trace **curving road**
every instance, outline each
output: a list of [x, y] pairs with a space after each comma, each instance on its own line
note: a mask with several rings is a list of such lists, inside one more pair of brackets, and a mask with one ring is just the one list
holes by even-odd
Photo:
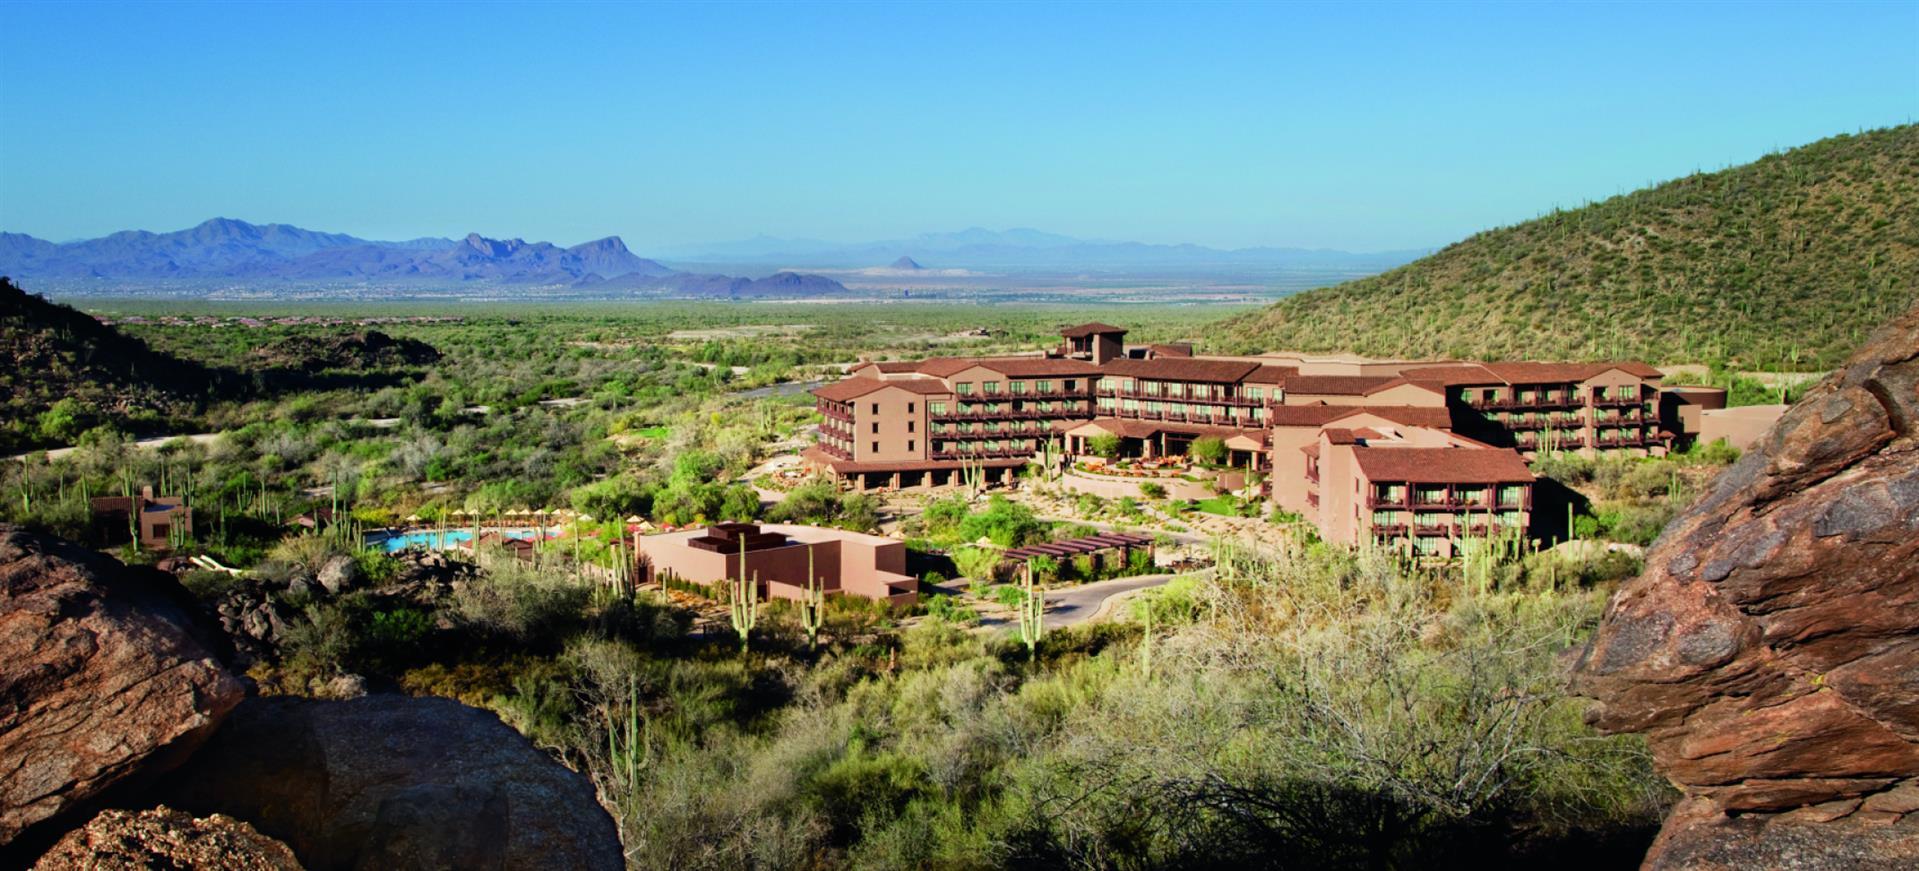
[[1109, 598], [1122, 593], [1163, 585], [1176, 576], [1169, 573], [1122, 578], [1046, 591], [1045, 598], [1047, 607], [1043, 619], [1046, 629], [1056, 629], [1085, 622], [1096, 616]]

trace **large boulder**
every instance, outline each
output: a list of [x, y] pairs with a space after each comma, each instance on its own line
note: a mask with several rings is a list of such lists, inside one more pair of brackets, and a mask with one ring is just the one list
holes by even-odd
[[243, 696], [242, 684], [215, 659], [209, 638], [195, 627], [192, 600], [170, 575], [150, 569], [135, 569], [66, 541], [0, 523], [0, 845], [11, 841], [29, 826], [93, 798], [118, 781], [174, 763], [210, 733]]
[[470, 869], [562, 868], [615, 870], [624, 866], [617, 830], [586, 778], [552, 760], [492, 714], [445, 699], [385, 695], [337, 702], [283, 697], [247, 699], [212, 740], [170, 778], [165, 797], [169, 804], [199, 813], [224, 812], [249, 822], [262, 832], [286, 842], [309, 869], [455, 868]]
[[301, 866], [287, 845], [261, 834], [247, 824], [221, 814], [200, 818], [164, 806], [142, 811], [106, 810], [82, 827], [68, 833], [34, 864], [34, 871], [148, 871], [152, 869], [178, 869], [182, 871], [300, 871]]
[[1573, 675], [1576, 690], [1599, 701], [1588, 716], [1601, 730], [1645, 733], [1660, 770], [1687, 793], [1648, 860], [1649, 867], [1896, 867], [1919, 855], [1919, 700], [1919, 308], [1878, 333], [1852, 360], [1809, 392], [1750, 453], [1721, 475], [1707, 495], [1670, 524], [1651, 551], [1643, 574], [1619, 589]]

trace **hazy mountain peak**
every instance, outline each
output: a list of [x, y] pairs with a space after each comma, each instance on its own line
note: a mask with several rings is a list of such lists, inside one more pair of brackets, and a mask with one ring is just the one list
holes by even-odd
[[911, 257], [903, 255], [899, 258], [890, 264], [890, 268], [900, 270], [910, 270], [917, 271], [922, 270], [925, 268]]

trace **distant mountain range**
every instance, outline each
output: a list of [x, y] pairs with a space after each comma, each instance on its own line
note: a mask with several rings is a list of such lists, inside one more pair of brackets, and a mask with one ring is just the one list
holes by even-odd
[[929, 268], [1111, 272], [1169, 271], [1182, 272], [1232, 272], [1317, 269], [1375, 272], [1407, 263], [1430, 252], [1419, 250], [1360, 253], [1323, 249], [1264, 247], [1225, 250], [1190, 244], [1166, 245], [1134, 242], [1088, 240], [1026, 228], [995, 231], [976, 227], [956, 232], [924, 234], [910, 238], [850, 244], [763, 236], [738, 241], [670, 247], [661, 254], [675, 261], [734, 264], [762, 264], [825, 269], [859, 268], [904, 260]]
[[186, 230], [164, 233], [125, 231], [94, 239], [59, 244], [18, 233], [0, 233], [0, 273], [28, 282], [52, 282], [63, 287], [106, 290], [155, 282], [174, 284], [246, 282], [269, 285], [350, 285], [455, 288], [468, 285], [538, 286], [599, 294], [714, 297], [814, 296], [846, 292], [846, 288], [828, 277], [782, 272], [761, 279], [681, 272], [633, 254], [617, 236], [563, 248], [547, 242], [490, 239], [474, 233], [463, 239], [424, 238], [398, 242], [368, 240], [280, 224], [259, 225], [220, 217]]

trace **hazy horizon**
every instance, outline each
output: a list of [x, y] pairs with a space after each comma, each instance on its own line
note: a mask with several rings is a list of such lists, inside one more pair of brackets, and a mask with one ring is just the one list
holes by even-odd
[[383, 239], [478, 234], [571, 244], [617, 234], [637, 253], [676, 252], [756, 237], [860, 243], [976, 228], [1031, 228], [1090, 240], [1372, 252], [1434, 249], [1487, 229], [1835, 135], [1911, 121], [1919, 107], [1919, 4], [1608, 6], [898, 6], [621, 6], [363, 6], [19, 3], [8, 7], [14, 46], [0, 60], [0, 228], [61, 242], [130, 229], [170, 232], [219, 216]]

